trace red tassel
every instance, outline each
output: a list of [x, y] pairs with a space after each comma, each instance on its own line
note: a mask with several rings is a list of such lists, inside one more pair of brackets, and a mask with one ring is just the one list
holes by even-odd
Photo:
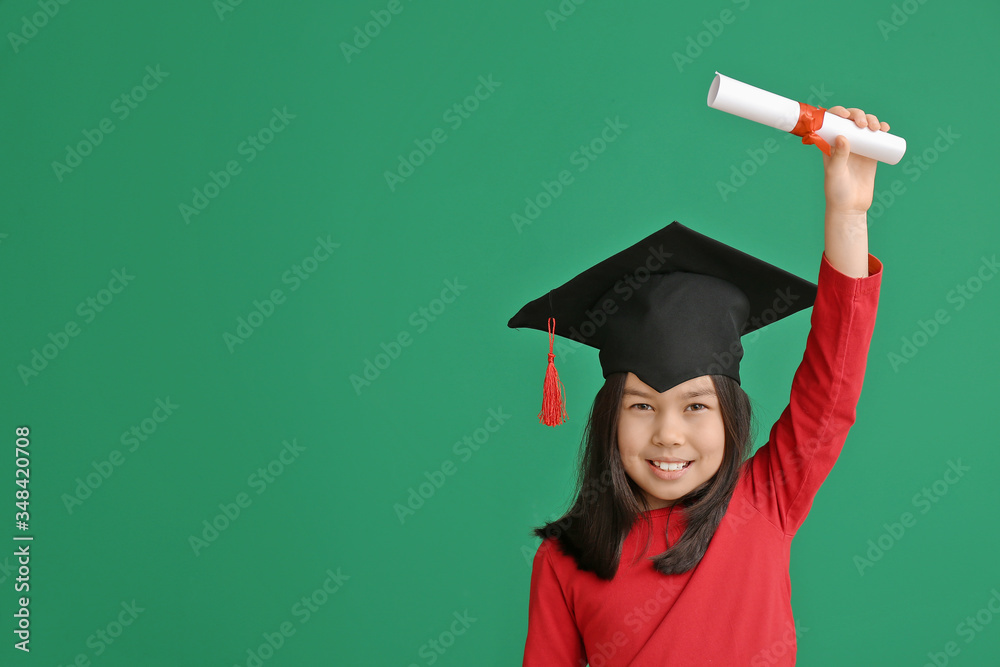
[[546, 372], [543, 389], [543, 402], [541, 411], [539, 415], [539, 421], [544, 424], [550, 426], [560, 425], [565, 420], [566, 414], [563, 397], [564, 389], [554, 365], [554, 351], [553, 353], [555, 318], [549, 318], [548, 325], [550, 347]]

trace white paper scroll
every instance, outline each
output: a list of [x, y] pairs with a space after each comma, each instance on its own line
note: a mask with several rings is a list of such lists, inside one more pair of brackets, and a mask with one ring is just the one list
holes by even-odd
[[[799, 103], [741, 82], [716, 72], [707, 99], [708, 106], [729, 113], [788, 132], [792, 130], [798, 122], [800, 110]], [[821, 128], [816, 131], [817, 135], [829, 143], [832, 147], [838, 135], [845, 135], [849, 141], [852, 152], [889, 164], [897, 164], [906, 151], [906, 141], [901, 137], [885, 132], [860, 128], [851, 120], [826, 112]]]

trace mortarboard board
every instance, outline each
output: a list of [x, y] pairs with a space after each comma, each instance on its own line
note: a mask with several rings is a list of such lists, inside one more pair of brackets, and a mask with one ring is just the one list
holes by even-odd
[[522, 307], [508, 322], [508, 327], [536, 329], [550, 333], [550, 348], [541, 421], [549, 426], [559, 424], [564, 413], [561, 403], [560, 384], [553, 363], [552, 343], [555, 333], [598, 349], [604, 378], [615, 372], [631, 372], [660, 393], [696, 376], [716, 374], [729, 376], [739, 382], [739, 363], [744, 353], [739, 337], [813, 305], [817, 285], [675, 222], [670, 224]]

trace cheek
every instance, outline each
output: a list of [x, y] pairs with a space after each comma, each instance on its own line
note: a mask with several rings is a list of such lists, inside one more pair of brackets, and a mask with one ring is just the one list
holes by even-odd
[[725, 430], [720, 418], [718, 421], [713, 421], [702, 424], [698, 431], [698, 440], [701, 452], [705, 459], [714, 463], [721, 463], [725, 449]]
[[619, 450], [623, 457], [631, 455], [637, 450], [638, 432], [634, 424], [630, 423], [629, 420], [620, 420], [617, 432], [618, 446]]

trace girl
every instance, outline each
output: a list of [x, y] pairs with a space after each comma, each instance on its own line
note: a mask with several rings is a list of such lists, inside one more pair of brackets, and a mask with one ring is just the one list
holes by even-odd
[[[868, 252], [866, 213], [872, 201], [876, 161], [851, 153], [847, 138], [839, 135], [825, 164], [825, 244], [815, 285], [674, 223], [525, 306], [508, 324], [549, 331], [551, 344], [557, 323], [561, 333], [598, 348], [606, 382], [597, 394], [586, 427], [575, 501], [566, 515], [533, 531], [543, 540], [533, 560], [524, 666], [529, 667], [644, 665], [795, 665], [796, 631], [790, 603], [789, 557], [791, 541], [838, 456], [854, 419], [877, 309], [882, 264]], [[813, 309], [804, 355], [793, 379], [789, 404], [771, 429], [768, 440], [750, 459], [751, 413], [749, 400], [739, 385], [740, 336], [811, 305]], [[890, 125], [859, 109], [836, 106], [828, 110], [872, 131], [888, 131]], [[551, 400], [559, 382], [550, 368], [544, 412], [558, 423], [561, 412]]]

